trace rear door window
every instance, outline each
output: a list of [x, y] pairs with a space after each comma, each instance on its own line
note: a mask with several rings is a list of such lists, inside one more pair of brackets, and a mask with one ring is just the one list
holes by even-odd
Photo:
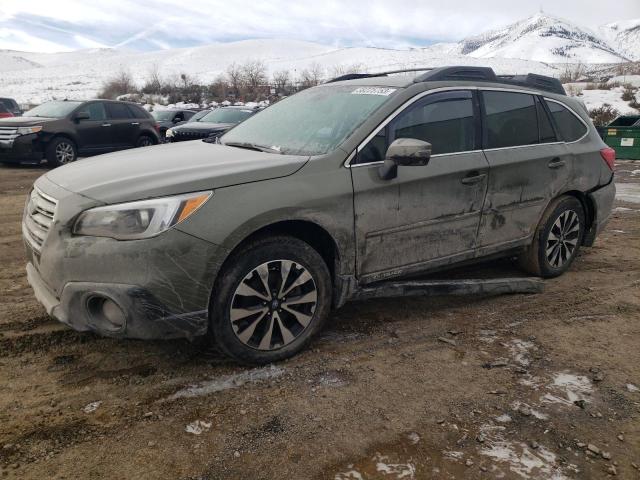
[[587, 127], [567, 108], [555, 101], [545, 100], [553, 118], [559, 133], [564, 141], [568, 142], [572, 142], [577, 140], [584, 136], [587, 132]]
[[484, 102], [486, 119], [485, 123], [487, 148], [502, 148], [538, 144], [539, 140], [538, 124], [535, 100], [534, 95], [521, 93], [496, 91], [482, 91]]
[[108, 103], [107, 106], [110, 118], [116, 120], [128, 119], [132, 118], [129, 110], [126, 104], [114, 103]]

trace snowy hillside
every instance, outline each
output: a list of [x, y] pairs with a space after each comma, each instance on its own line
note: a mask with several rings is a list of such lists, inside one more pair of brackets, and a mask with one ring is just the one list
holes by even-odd
[[[283, 40], [249, 40], [239, 42], [223, 43], [193, 48], [165, 50], [141, 53], [111, 49], [92, 49], [67, 53], [41, 54], [0, 51], [0, 95], [13, 97], [22, 103], [38, 103], [55, 98], [92, 98], [106, 79], [122, 71], [129, 71], [140, 85], [155, 68], [164, 76], [177, 75], [184, 72], [196, 77], [202, 83], [212, 82], [218, 75], [223, 74], [231, 63], [241, 64], [247, 61], [258, 59], [264, 61], [269, 74], [281, 70], [288, 70], [293, 78], [297, 78], [301, 71], [315, 64], [320, 65], [326, 77], [331, 76], [336, 68], [356, 65], [364, 71], [378, 71], [417, 67], [435, 67], [454, 64], [487, 65], [504, 74], [534, 72], [558, 76], [559, 71], [552, 66], [526, 60], [493, 58], [489, 60], [440, 53], [422, 49], [395, 50], [359, 47], [355, 48], [338, 48], [306, 42]], [[4, 69], [6, 58], [22, 58], [26, 64], [24, 69]]]
[[436, 67], [446, 65], [484, 65], [493, 67], [498, 74], [519, 74], [531, 72], [558, 77], [570, 63], [595, 64], [614, 64], [640, 57], [640, 19], [614, 23], [604, 26], [596, 33], [561, 19], [540, 13], [517, 23], [454, 43], [437, 44], [422, 48], [390, 49], [362, 47], [344, 48], [292, 40], [266, 39], [213, 44], [199, 47], [142, 52], [120, 49], [100, 48], [58, 53], [34, 53], [0, 50], [0, 96], [12, 96], [22, 103], [38, 103], [55, 98], [90, 98], [95, 96], [105, 80], [123, 71], [130, 72], [137, 83], [142, 84], [154, 69], [164, 77], [186, 73], [204, 84], [213, 81], [233, 63], [240, 64], [253, 60], [263, 61], [269, 74], [282, 70], [288, 70], [292, 79], [298, 79], [301, 71], [318, 64], [326, 78], [338, 70], [357, 66], [358, 70], [371, 72], [416, 67]]
[[491, 31], [474, 37], [467, 38], [458, 44], [459, 53], [478, 58], [524, 58], [541, 62], [554, 63], [572, 62], [591, 63], [613, 63], [625, 61], [629, 59], [608, 42], [595, 33], [558, 18], [540, 13], [531, 17], [498, 30]]
[[601, 27], [600, 31], [603, 37], [609, 41], [611, 45], [616, 45], [619, 51], [631, 59], [636, 61], [640, 61], [640, 18], [636, 19], [611, 23]]

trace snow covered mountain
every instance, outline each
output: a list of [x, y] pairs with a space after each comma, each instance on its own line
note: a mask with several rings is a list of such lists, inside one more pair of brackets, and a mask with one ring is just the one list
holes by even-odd
[[640, 18], [606, 24], [608, 25], [601, 26], [600, 31], [603, 37], [609, 41], [609, 43], [618, 47], [618, 51], [633, 60], [640, 61]]
[[301, 72], [312, 67], [320, 69], [326, 78], [357, 65], [358, 70], [372, 72], [417, 67], [435, 67], [454, 64], [491, 66], [500, 74], [540, 73], [558, 77], [569, 63], [598, 64], [612, 64], [640, 58], [640, 19], [613, 23], [600, 28], [597, 33], [552, 16], [540, 13], [514, 24], [454, 43], [438, 44], [422, 48], [394, 49], [361, 47], [343, 48], [302, 41], [273, 39], [249, 40], [192, 47], [143, 52], [112, 48], [96, 48], [57, 53], [34, 53], [0, 50], [0, 96], [11, 96], [24, 103], [37, 103], [55, 98], [89, 98], [95, 96], [105, 80], [123, 71], [130, 72], [137, 83], [142, 84], [153, 70], [166, 77], [186, 73], [203, 83], [211, 82], [233, 63], [240, 64], [253, 60], [262, 60], [270, 74], [280, 70], [288, 70], [292, 79], [299, 78]]
[[522, 58], [549, 63], [615, 63], [629, 60], [628, 56], [619, 48], [594, 32], [570, 23], [565, 20], [542, 13], [538, 13], [526, 19], [497, 30], [490, 31], [464, 40], [457, 44], [457, 51], [461, 54], [477, 58]]

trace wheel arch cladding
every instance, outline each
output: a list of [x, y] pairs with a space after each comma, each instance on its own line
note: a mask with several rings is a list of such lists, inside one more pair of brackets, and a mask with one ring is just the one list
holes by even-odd
[[333, 281], [335, 281], [335, 274], [339, 269], [338, 265], [341, 259], [340, 251], [333, 237], [321, 226], [313, 222], [305, 220], [283, 220], [264, 226], [253, 232], [240, 241], [230, 252], [224, 262], [221, 271], [226, 268], [235, 255], [247, 245], [255, 240], [271, 236], [280, 235], [287, 235], [298, 239], [308, 244], [318, 252], [325, 262], [330, 273]]
[[580, 191], [573, 190], [563, 193], [564, 196], [570, 196], [575, 198], [579, 200], [583, 208], [585, 219], [584, 231], [586, 237], [586, 233], [591, 230], [595, 217], [595, 206], [589, 196]]

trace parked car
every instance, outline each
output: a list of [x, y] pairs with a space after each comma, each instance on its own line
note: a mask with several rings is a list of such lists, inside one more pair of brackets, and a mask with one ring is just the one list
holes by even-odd
[[17, 102], [13, 99], [9, 98], [0, 98], [0, 105], [3, 105], [8, 111], [12, 113], [13, 116], [20, 116], [22, 115], [22, 111], [20, 107]]
[[164, 140], [168, 129], [172, 127], [188, 120], [198, 112], [193, 110], [177, 109], [164, 109], [162, 110], [153, 110], [152, 115], [158, 124], [159, 132], [162, 139]]
[[5, 118], [13, 117], [14, 116], [13, 113], [8, 110], [4, 105], [5, 104], [0, 103], [0, 119]]
[[159, 142], [158, 133], [155, 128], [155, 121], [150, 114], [138, 105], [126, 102], [103, 100], [85, 101], [54, 101], [43, 104], [25, 113], [24, 116], [0, 120], [0, 163], [25, 163], [38, 164], [44, 159], [54, 167], [75, 161], [79, 155], [89, 155], [114, 151], [128, 148], [148, 146]]
[[322, 327], [330, 309], [389, 288], [389, 281], [487, 258], [518, 255], [525, 271], [547, 278], [558, 276], [570, 268], [581, 246], [591, 246], [609, 219], [615, 194], [613, 179], [614, 152], [602, 142], [584, 109], [565, 93], [559, 81], [537, 75], [498, 77], [487, 67], [445, 67], [411, 78], [379, 75], [352, 76], [302, 91], [279, 102], [239, 124], [214, 143], [199, 141], [164, 145], [160, 148], [123, 152], [50, 171], [36, 181], [24, 214], [23, 233], [28, 249], [27, 279], [49, 314], [73, 328], [118, 337], [161, 338], [208, 336], [221, 351], [245, 363], [267, 363], [287, 358], [302, 349]]
[[208, 114], [201, 118], [197, 122], [190, 122], [170, 128], [166, 133], [167, 141], [172, 142], [200, 139], [219, 136], [231, 128], [250, 117], [262, 109], [261, 107], [228, 106], [230, 107], [223, 107], [213, 110]]

